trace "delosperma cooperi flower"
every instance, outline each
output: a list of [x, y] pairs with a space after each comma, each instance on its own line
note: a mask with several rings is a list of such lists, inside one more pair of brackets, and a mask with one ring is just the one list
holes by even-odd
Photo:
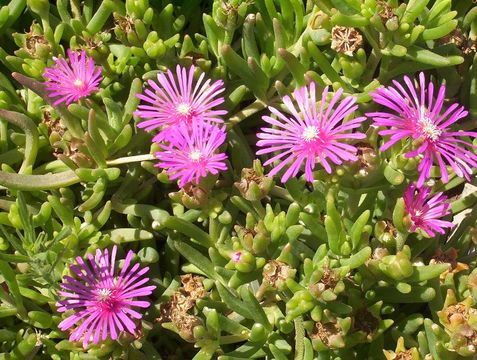
[[175, 127], [168, 133], [168, 137], [165, 144], [160, 144], [162, 151], [156, 153], [159, 163], [155, 166], [165, 169], [171, 180], [180, 179], [179, 186], [183, 187], [190, 182], [197, 184], [201, 178], [207, 176], [209, 173], [215, 175], [228, 168], [224, 160], [228, 157], [223, 153], [218, 153], [218, 149], [225, 141], [226, 135], [223, 129], [205, 122], [199, 122], [192, 127], [190, 127], [183, 123]]
[[45, 83], [48, 96], [53, 99], [53, 107], [62, 103], [68, 105], [99, 90], [99, 85], [102, 79], [101, 72], [103, 68], [95, 66], [93, 59], [87, 56], [85, 51], [72, 51], [68, 48], [67, 53], [69, 62], [64, 58], [58, 58], [54, 57], [55, 65], [50, 68], [45, 68], [43, 75], [47, 80]]
[[117, 339], [120, 332], [126, 331], [134, 335], [137, 325], [137, 320], [142, 318], [142, 314], [133, 309], [133, 307], [146, 308], [151, 304], [147, 301], [137, 299], [151, 294], [156, 286], [146, 286], [149, 279], [143, 276], [149, 271], [148, 267], [141, 268], [138, 262], [131, 267], [131, 260], [134, 254], [132, 250], [128, 252], [120, 271], [116, 267], [117, 246], [113, 246], [110, 257], [108, 250], [97, 250], [95, 256], [88, 254], [86, 262], [80, 257], [76, 257], [77, 265], [71, 265], [72, 276], [64, 276], [59, 293], [64, 299], [57, 303], [59, 312], [74, 311], [74, 313], [62, 321], [57, 327], [64, 331], [76, 325], [70, 336], [70, 341], [78, 341], [83, 337], [83, 345], [85, 349], [90, 342], [97, 344], [100, 340], [104, 341], [109, 337], [113, 340]]
[[350, 96], [339, 101], [343, 92], [341, 88], [333, 95], [331, 100], [327, 103], [328, 87], [323, 90], [319, 107], [317, 103], [315, 85], [312, 81], [308, 87], [303, 87], [294, 91], [292, 95], [298, 107], [296, 107], [289, 96], [283, 97], [283, 102], [291, 115], [287, 115], [272, 107], [268, 108], [277, 119], [265, 115], [262, 119], [272, 126], [263, 129], [257, 135], [259, 140], [256, 145], [262, 148], [256, 154], [260, 155], [274, 153], [272, 157], [265, 162], [264, 166], [280, 160], [280, 163], [269, 172], [269, 176], [273, 176], [288, 165], [287, 169], [280, 180], [284, 183], [291, 177], [296, 176], [304, 163], [305, 176], [307, 181], [313, 181], [313, 172], [317, 159], [327, 172], [331, 174], [332, 170], [329, 162], [339, 165], [346, 161], [357, 161], [356, 147], [345, 142], [348, 140], [365, 138], [365, 134], [358, 132], [353, 133], [352, 130], [358, 128], [366, 117], [357, 117], [345, 122], [344, 118], [351, 115], [358, 108], [355, 97]]
[[447, 164], [451, 167], [457, 176], [469, 179], [472, 172], [472, 167], [477, 167], [477, 155], [472, 151], [476, 147], [469, 142], [465, 141], [462, 137], [476, 137], [477, 133], [469, 131], [452, 131], [451, 126], [461, 119], [465, 118], [468, 113], [463, 107], [456, 103], [443, 110], [446, 88], [442, 83], [434, 100], [434, 86], [431, 81], [426, 85], [424, 73], [419, 73], [419, 85], [417, 89], [409, 77], [405, 76], [404, 79], [407, 89], [397, 81], [393, 81], [394, 86], [379, 88], [371, 94], [375, 102], [387, 108], [390, 112], [374, 112], [366, 114], [373, 119], [375, 126], [389, 128], [378, 133], [384, 136], [391, 136], [379, 149], [384, 151], [403, 139], [413, 139], [414, 148], [404, 154], [407, 158], [422, 156], [418, 168], [420, 175], [416, 186], [422, 186], [425, 180], [431, 177], [431, 165], [436, 164], [440, 169], [442, 182], [447, 183], [449, 178]]
[[444, 234], [445, 232], [445, 228], [451, 228], [455, 225], [451, 222], [439, 219], [450, 214], [450, 204], [446, 202], [447, 198], [442, 192], [435, 194], [431, 197], [429, 196], [431, 191], [431, 187], [417, 187], [412, 183], [406, 190], [404, 194], [404, 202], [406, 211], [409, 215], [410, 225], [409, 231], [414, 232], [419, 228], [432, 237], [434, 237], [435, 233]]
[[198, 122], [217, 123], [223, 122], [220, 116], [225, 115], [228, 111], [215, 109], [219, 105], [224, 102], [224, 98], [218, 96], [224, 91], [223, 80], [218, 80], [212, 83], [210, 79], [205, 80], [205, 74], [201, 73], [198, 80], [194, 83], [194, 76], [195, 66], [191, 66], [188, 70], [177, 64], [176, 71], [176, 79], [169, 69], [166, 74], [162, 73], [157, 75], [157, 82], [148, 79], [149, 88], [144, 89], [144, 93], [136, 96], [145, 103], [139, 105], [135, 115], [146, 120], [139, 123], [138, 127], [150, 131], [156, 129], [164, 130], [154, 137], [153, 141], [160, 141], [167, 138], [167, 130], [171, 127], [183, 123], [189, 126]]

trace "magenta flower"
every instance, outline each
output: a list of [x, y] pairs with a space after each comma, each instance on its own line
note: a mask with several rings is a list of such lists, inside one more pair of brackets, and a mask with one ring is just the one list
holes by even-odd
[[450, 214], [450, 204], [446, 202], [447, 198], [442, 192], [436, 194], [430, 198], [429, 197], [432, 188], [426, 187], [416, 188], [415, 184], [411, 184], [406, 190], [404, 194], [404, 199], [405, 207], [410, 219], [411, 225], [409, 230], [414, 233], [419, 228], [428, 234], [429, 236], [434, 237], [436, 232], [441, 234], [445, 234], [445, 228], [452, 228], [454, 224], [448, 221], [440, 220], [440, 218]]
[[137, 324], [134, 320], [143, 318], [140, 313], [132, 309], [132, 307], [147, 308], [151, 304], [147, 301], [141, 301], [134, 299], [136, 298], [150, 295], [156, 286], [144, 286], [150, 280], [142, 276], [150, 269], [146, 267], [141, 269], [138, 263], [130, 267], [131, 260], [134, 254], [132, 250], [128, 252], [120, 272], [115, 268], [117, 247], [114, 246], [110, 257], [107, 249], [102, 252], [98, 249], [95, 256], [88, 254], [88, 263], [80, 257], [76, 258], [78, 265], [71, 265], [72, 276], [64, 276], [61, 288], [65, 291], [59, 291], [59, 295], [65, 298], [57, 303], [59, 313], [71, 310], [75, 312], [57, 326], [64, 331], [75, 325], [79, 324], [69, 337], [70, 341], [77, 341], [83, 338], [83, 347], [86, 348], [92, 337], [92, 343], [97, 344], [100, 340], [105, 341], [109, 335], [112, 340], [117, 340], [119, 332], [126, 331], [134, 335]]
[[225, 132], [221, 129], [213, 125], [199, 121], [195, 126], [191, 128], [184, 124], [179, 125], [169, 132], [167, 144], [160, 144], [163, 151], [157, 152], [156, 157], [161, 161], [155, 165], [166, 170], [169, 175], [171, 180], [180, 179], [179, 187], [181, 187], [190, 182], [198, 183], [200, 178], [205, 176], [209, 173], [214, 174], [218, 174], [219, 170], [226, 170], [227, 167], [224, 160], [228, 157], [223, 153], [217, 153], [218, 148], [224, 143], [226, 136]]
[[[195, 67], [191, 66], [187, 74], [187, 69], [177, 65], [176, 72], [177, 81], [172, 72], [168, 69], [167, 74], [161, 73], [157, 75], [158, 84], [151, 79], [147, 82], [150, 87], [145, 89], [143, 94], [139, 94], [136, 96], [147, 104], [138, 105], [138, 110], [133, 114], [146, 120], [138, 124], [138, 128], [145, 128], [146, 132], [158, 128], [162, 130], [166, 130], [172, 126], [182, 123], [189, 125], [199, 122], [218, 123], [224, 122], [220, 117], [228, 112], [224, 110], [214, 110], [215, 107], [223, 103], [225, 99], [217, 96], [224, 91], [223, 80], [218, 80], [211, 84], [210, 78], [204, 82], [205, 73], [201, 73], [199, 79], [194, 83], [194, 73]], [[160, 133], [154, 137], [153, 141], [160, 141], [168, 138], [167, 131]]]
[[77, 52], [72, 52], [69, 48], [67, 51], [69, 64], [65, 58], [53, 58], [56, 63], [52, 68], [45, 68], [43, 75], [48, 80], [45, 83], [49, 98], [57, 98], [53, 103], [53, 107], [63, 102], [67, 105], [73, 102], [77, 102], [80, 98], [87, 97], [99, 89], [99, 84], [102, 79], [101, 75], [102, 67], [95, 67], [93, 59], [87, 56], [85, 51]]
[[311, 83], [309, 87], [303, 87], [293, 92], [293, 96], [298, 106], [298, 110], [288, 95], [284, 97], [283, 102], [292, 116], [288, 116], [273, 107], [268, 108], [278, 119], [263, 115], [263, 119], [273, 127], [265, 128], [256, 136], [260, 139], [256, 145], [263, 148], [257, 152], [257, 155], [276, 153], [263, 164], [268, 165], [278, 160], [281, 161], [268, 175], [273, 176], [288, 165], [288, 168], [280, 180], [284, 183], [291, 177], [295, 177], [305, 162], [305, 174], [306, 180], [311, 182], [314, 178], [312, 173], [317, 159], [328, 173], [332, 172], [329, 161], [335, 164], [340, 164], [344, 161], [357, 161], [357, 148], [344, 142], [345, 140], [366, 138], [364, 133], [353, 133], [349, 131], [360, 126], [365, 117], [358, 117], [343, 123], [344, 118], [352, 114], [359, 107], [355, 104], [356, 98], [347, 96], [342, 102], [338, 102], [343, 92], [340, 88], [333, 96], [330, 102], [327, 102], [328, 88], [324, 89], [321, 98], [321, 104], [317, 107], [315, 84]]
[[443, 106], [446, 89], [443, 83], [440, 88], [434, 101], [434, 85], [430, 81], [426, 87], [424, 73], [419, 73], [419, 91], [406, 75], [404, 79], [407, 89], [397, 81], [393, 81], [394, 86], [380, 88], [371, 94], [375, 102], [379, 103], [392, 112], [375, 112], [366, 114], [373, 119], [375, 126], [381, 126], [390, 128], [379, 132], [383, 136], [390, 135], [389, 139], [382, 146], [379, 150], [384, 151], [402, 139], [413, 139], [414, 149], [404, 154], [407, 158], [422, 156], [418, 169], [420, 175], [417, 183], [418, 187], [422, 186], [425, 180], [429, 178], [432, 164], [437, 164], [440, 169], [443, 183], [448, 182], [448, 175], [447, 164], [451, 167], [457, 176], [469, 179], [473, 167], [477, 167], [477, 156], [472, 150], [476, 147], [461, 137], [477, 137], [477, 132], [461, 131], [451, 131], [450, 126], [468, 115], [464, 107], [454, 103], [443, 112]]

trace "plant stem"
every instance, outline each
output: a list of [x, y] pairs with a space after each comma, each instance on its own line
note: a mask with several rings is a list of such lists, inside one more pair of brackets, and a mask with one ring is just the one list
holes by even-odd
[[108, 166], [115, 166], [123, 164], [127, 164], [129, 163], [147, 161], [154, 160], [155, 158], [153, 154], [145, 154], [143, 155], [139, 155], [124, 157], [119, 158], [107, 161], [106, 162]]
[[55, 189], [72, 185], [81, 181], [74, 171], [67, 171], [55, 174], [39, 175], [25, 175], [0, 171], [0, 185], [9, 189], [30, 191], [41, 190]]
[[300, 316], [294, 320], [295, 328], [295, 360], [302, 360], [304, 357], [304, 338], [305, 332], [303, 326], [302, 317]]
[[38, 149], [38, 133], [36, 125], [30, 118], [20, 113], [0, 109], [0, 116], [6, 120], [10, 123], [21, 128], [24, 132], [26, 137], [25, 146], [25, 153], [24, 160], [18, 173], [25, 173], [29, 168], [33, 167], [37, 155]]
[[267, 106], [267, 104], [260, 100], [256, 100], [255, 102], [240, 111], [236, 113], [230, 118], [228, 122], [227, 127], [228, 130], [239, 123], [246, 118], [258, 112], [263, 109]]

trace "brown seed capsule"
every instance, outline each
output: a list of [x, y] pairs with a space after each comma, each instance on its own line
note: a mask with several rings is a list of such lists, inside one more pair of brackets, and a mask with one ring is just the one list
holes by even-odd
[[128, 16], [122, 16], [118, 14], [115, 14], [115, 25], [126, 34], [127, 34], [136, 30], [135, 29], [134, 22], [132, 18]]
[[202, 283], [203, 277], [198, 276], [190, 274], [186, 274], [181, 276], [181, 281], [183, 285], [183, 290], [188, 294], [191, 299], [196, 300], [201, 298], [205, 296], [207, 292], [206, 291]]
[[362, 35], [354, 28], [350, 27], [338, 26], [333, 26], [331, 34], [332, 39], [331, 48], [337, 52], [352, 56], [354, 52], [358, 50], [362, 46], [363, 40]]
[[36, 35], [31, 32], [30, 32], [26, 34], [25, 47], [28, 52], [33, 56], [35, 56], [38, 48], [38, 46], [42, 45], [51, 48], [51, 47], [46, 39], [43, 35]]
[[373, 335], [378, 328], [379, 324], [379, 320], [365, 308], [359, 308], [356, 312], [353, 318], [353, 329], [356, 331], [362, 331], [368, 335]]
[[357, 173], [361, 176], [367, 176], [371, 170], [375, 168], [377, 161], [377, 155], [375, 150], [369, 143], [360, 142], [355, 145], [357, 149], [356, 155], [358, 158], [359, 169]]
[[321, 322], [316, 322], [313, 330], [309, 337], [312, 339], [320, 339], [322, 343], [331, 348], [335, 348], [344, 347], [344, 342], [342, 347], [338, 345], [343, 342], [341, 332], [340, 326], [335, 322], [329, 322], [325, 323]]
[[457, 273], [469, 269], [469, 266], [467, 264], [458, 262], [457, 259], [458, 254], [456, 248], [450, 248], [444, 252], [439, 248], [431, 259], [429, 263], [430, 264], [449, 263], [449, 269], [445, 271], [440, 275], [440, 280], [444, 280], [449, 273]]
[[378, 15], [382, 20], [383, 24], [384, 23], [391, 19], [397, 18], [397, 17], [394, 11], [394, 8], [385, 2], [386, 1], [379, 0], [378, 2], [377, 0]]

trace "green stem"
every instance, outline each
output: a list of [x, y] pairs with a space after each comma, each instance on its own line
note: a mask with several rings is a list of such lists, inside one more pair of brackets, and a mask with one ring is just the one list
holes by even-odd
[[248, 340], [249, 334], [246, 334], [242, 335], [235, 335], [221, 336], [220, 339], [220, 344], [224, 344], [223, 345], [227, 344], [231, 344], [240, 342]]
[[231, 44], [233, 39], [234, 33], [236, 31], [232, 30], [226, 30], [225, 33], [224, 38], [224, 42], [222, 43], [229, 45]]
[[112, 207], [114, 211], [128, 215], [128, 214], [133, 215], [139, 217], [147, 217], [157, 222], [159, 226], [163, 226], [168, 217], [170, 216], [168, 212], [152, 205], [144, 204], [126, 204], [122, 203], [120, 199], [114, 196], [112, 198]]
[[143, 155], [139, 155], [124, 157], [119, 158], [111, 160], [110, 160], [106, 162], [108, 166], [115, 166], [123, 164], [127, 164], [129, 163], [146, 161], [155, 160], [155, 159], [154, 155], [150, 154], [145, 154]]
[[370, 83], [373, 80], [374, 74], [382, 56], [380, 51], [377, 52], [375, 49], [373, 49], [368, 59], [365, 72], [363, 75], [363, 83], [366, 84]]
[[300, 316], [294, 320], [295, 330], [295, 360], [303, 360], [304, 356], [304, 340], [305, 332], [304, 330], [302, 317]]
[[34, 191], [39, 190], [47, 190], [60, 188], [69, 186], [81, 182], [80, 178], [72, 171], [66, 171], [58, 174], [36, 175], [27, 175], [12, 173], [8, 173], [0, 170], [0, 185], [12, 190]]
[[37, 155], [38, 149], [38, 132], [35, 123], [28, 117], [20, 113], [0, 109], [0, 117], [5, 119], [10, 123], [22, 129], [25, 133], [26, 138], [25, 145], [25, 155], [24, 160], [19, 171], [20, 174], [25, 173], [28, 168], [33, 167]]
[[453, 214], [455, 214], [467, 209], [473, 206], [477, 201], [477, 191], [475, 191], [465, 196], [452, 202], [451, 203], [451, 209]]
[[260, 100], [256, 100], [255, 102], [240, 111], [236, 113], [231, 117], [230, 117], [228, 122], [227, 127], [228, 130], [232, 128], [234, 126], [240, 123], [241, 121], [262, 110], [268, 105], [264, 103], [264, 102]]
[[365, 36], [368, 41], [372, 47], [374, 51], [378, 54], [381, 54], [381, 48], [379, 45], [378, 41], [373, 35], [371, 31], [369, 31], [364, 27], [360, 27], [360, 29]]

